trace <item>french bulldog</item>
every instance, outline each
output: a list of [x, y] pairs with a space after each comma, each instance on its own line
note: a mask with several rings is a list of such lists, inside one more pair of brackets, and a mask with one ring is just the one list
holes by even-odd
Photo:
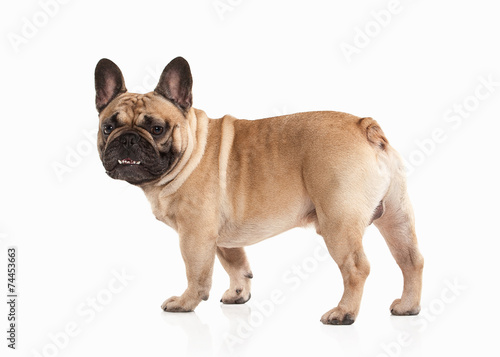
[[107, 174], [112, 178], [126, 181], [141, 188], [149, 200], [155, 217], [179, 233], [181, 253], [186, 266], [188, 286], [182, 295], [168, 298], [161, 307], [168, 312], [193, 311], [202, 300], [208, 300], [211, 285], [215, 255], [230, 276], [230, 288], [221, 296], [223, 304], [241, 304], [249, 301], [252, 275], [244, 247], [274, 236], [295, 227], [312, 225], [323, 238], [330, 254], [339, 267], [343, 278], [344, 292], [339, 304], [321, 317], [323, 324], [342, 325], [352, 324], [358, 315], [364, 286], [370, 267], [362, 245], [363, 232], [372, 223], [379, 229], [403, 274], [404, 282], [402, 296], [392, 303], [390, 310], [393, 315], [414, 315], [419, 313], [422, 284], [423, 258], [418, 249], [413, 210], [407, 193], [405, 173], [401, 157], [389, 143], [380, 126], [374, 119], [332, 111], [307, 112], [256, 120], [241, 120], [228, 115], [218, 119], [211, 119], [202, 111], [192, 107], [192, 77], [189, 62], [178, 56], [166, 66], [154, 91], [144, 94], [128, 93], [121, 70], [111, 60], [103, 59], [98, 62], [95, 72], [96, 104], [99, 116], [98, 151]]

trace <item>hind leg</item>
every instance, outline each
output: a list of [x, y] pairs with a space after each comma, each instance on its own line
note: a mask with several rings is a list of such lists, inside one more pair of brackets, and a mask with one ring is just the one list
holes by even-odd
[[389, 194], [384, 200], [384, 212], [381, 218], [374, 221], [374, 223], [383, 236], [392, 254], [402, 271], [404, 279], [404, 283], [403, 292], [401, 298], [394, 301], [390, 307], [390, 310], [393, 315], [417, 315], [420, 311], [420, 303], [422, 286], [423, 258], [419, 251], [416, 237], [413, 210], [406, 191], [405, 184], [401, 185], [394, 185], [399, 189], [389, 193]]
[[247, 302], [251, 296], [250, 289], [251, 285], [250, 280], [253, 276], [244, 250], [243, 248], [227, 248], [217, 247], [217, 254], [220, 261], [230, 278], [230, 287], [224, 294], [221, 300], [224, 304], [242, 304]]
[[359, 311], [364, 285], [366, 279], [369, 273], [370, 269], [369, 263], [364, 253], [362, 245], [362, 240], [365, 224], [357, 218], [344, 215], [340, 219], [334, 220], [328, 219], [328, 223], [321, 224], [321, 220], [319, 220], [320, 227], [318, 231], [324, 238], [328, 249], [331, 255], [339, 267], [343, 278], [344, 288], [344, 292], [338, 306], [324, 314], [321, 319], [321, 323], [336, 325], [349, 325], [354, 322]]

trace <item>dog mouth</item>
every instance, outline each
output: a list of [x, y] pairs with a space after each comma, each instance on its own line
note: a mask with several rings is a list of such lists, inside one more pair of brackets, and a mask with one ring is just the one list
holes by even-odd
[[140, 165], [141, 163], [141, 161], [136, 161], [129, 158], [126, 158], [121, 160], [119, 159], [118, 158], [118, 163], [121, 165]]

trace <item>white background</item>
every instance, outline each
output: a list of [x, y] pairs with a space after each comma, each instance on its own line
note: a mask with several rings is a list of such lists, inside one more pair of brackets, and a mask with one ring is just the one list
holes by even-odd
[[[101, 2], [73, 1], [49, 7], [35, 0], [2, 2], [0, 20], [2, 27], [0, 170], [0, 293], [6, 295], [6, 250], [11, 244], [19, 247], [19, 316], [18, 351], [6, 348], [7, 305], [0, 309], [1, 355], [24, 356], [78, 356], [291, 355], [384, 356], [493, 355], [498, 353], [498, 248], [499, 190], [498, 149], [500, 86], [483, 87], [482, 81], [500, 82], [500, 63], [498, 5], [493, 1], [401, 1], [388, 20], [389, 1], [269, 1], [261, 0]], [[244, 306], [221, 306], [219, 301], [229, 281], [217, 260], [211, 297], [190, 314], [163, 313], [159, 307], [166, 298], [183, 292], [186, 282], [176, 233], [155, 219], [141, 190], [107, 177], [98, 158], [94, 137], [98, 121], [94, 103], [93, 71], [99, 58], [108, 57], [121, 67], [129, 90], [152, 91], [165, 64], [180, 54], [190, 62], [194, 79], [194, 105], [215, 119], [227, 113], [243, 118], [256, 118], [309, 110], [335, 110], [374, 117], [411, 167], [408, 186], [415, 209], [420, 246], [426, 260], [421, 316], [415, 317], [390, 317], [389, 305], [402, 291], [402, 277], [379, 232], [368, 227], [363, 243], [371, 265], [359, 317], [353, 326], [324, 326], [318, 321], [323, 313], [337, 305], [343, 289], [340, 273], [331, 258], [323, 259], [324, 245], [312, 230], [296, 229], [247, 249], [254, 275], [251, 300]], [[354, 46], [357, 35], [358, 52], [347, 58], [341, 47]], [[112, 274], [124, 272], [133, 278], [120, 285]], [[273, 291], [282, 292], [278, 303], [269, 304]], [[299, 279], [292, 270], [298, 266], [308, 274]], [[226, 4], [226, 12], [218, 12], [213, 4]], [[69, 324], [74, 336], [62, 335]]]

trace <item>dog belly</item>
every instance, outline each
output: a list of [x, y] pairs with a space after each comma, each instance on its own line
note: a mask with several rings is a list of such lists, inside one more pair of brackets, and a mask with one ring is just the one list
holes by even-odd
[[231, 220], [226, 220], [219, 232], [217, 245], [226, 248], [232, 248], [248, 246], [274, 236], [296, 227], [302, 227], [316, 222], [317, 218], [315, 209], [312, 203], [309, 199], [304, 199], [290, 204], [272, 209], [268, 206], [266, 210], [262, 210], [260, 215], [244, 220], [239, 219], [235, 217]]
[[285, 222], [268, 221], [266, 222], [235, 224], [228, 224], [220, 233], [217, 242], [218, 246], [226, 248], [233, 248], [242, 247], [254, 244], [271, 237], [277, 235], [297, 226], [296, 224], [292, 224]]

